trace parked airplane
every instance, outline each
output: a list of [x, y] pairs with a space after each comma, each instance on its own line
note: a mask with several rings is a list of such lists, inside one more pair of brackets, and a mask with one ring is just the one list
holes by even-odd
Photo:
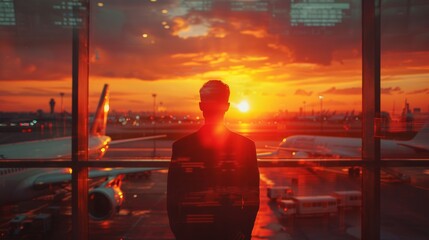
[[[275, 147], [268, 147], [274, 149], [274, 151], [268, 153], [258, 154], [259, 157], [298, 158], [360, 158], [362, 149], [362, 141], [360, 138], [338, 137], [319, 136], [307, 135], [295, 135], [283, 139], [279, 146]], [[404, 158], [406, 159], [416, 157], [429, 157], [429, 122], [427, 122], [420, 130], [413, 139], [406, 141], [386, 140], [381, 138], [381, 158]]]
[[[64, 168], [60, 169], [56, 168], [0, 168], [0, 206], [19, 202], [54, 193], [54, 190], [58, 190], [63, 186], [71, 181], [71, 170]], [[91, 189], [89, 193], [89, 213], [92, 218], [96, 220], [101, 220], [106, 219], [113, 215], [119, 208], [123, 201], [123, 196], [120, 187], [123, 174], [129, 174], [154, 170], [154, 168], [116, 168], [112, 169], [89, 169], [89, 178], [107, 178], [104, 182], [95, 188]], [[71, 137], [53, 138], [52, 139], [0, 145], [0, 157], [3, 159], [66, 159], [70, 160], [71, 152]], [[105, 131], [109, 106], [109, 89], [107, 83], [104, 87], [97, 109], [95, 117], [90, 130], [88, 148], [89, 153], [92, 157], [101, 158], [109, 145], [132, 141], [145, 140], [165, 137], [165, 135], [161, 135], [128, 139], [112, 141], [110, 137], [105, 135]]]

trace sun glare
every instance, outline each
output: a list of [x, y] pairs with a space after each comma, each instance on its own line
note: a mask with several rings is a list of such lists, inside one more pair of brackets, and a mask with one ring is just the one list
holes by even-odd
[[248, 112], [250, 108], [249, 103], [245, 100], [241, 101], [237, 106], [237, 107], [240, 112]]

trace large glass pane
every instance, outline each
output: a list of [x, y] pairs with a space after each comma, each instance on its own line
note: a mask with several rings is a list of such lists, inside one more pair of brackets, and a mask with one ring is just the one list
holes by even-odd
[[[199, 107], [199, 89], [208, 79], [221, 79], [231, 87], [230, 108], [226, 115], [225, 125], [232, 130], [246, 136], [255, 141], [259, 157], [272, 159], [361, 158], [361, 1], [280, 1], [275, 0], [227, 1], [208, 0], [128, 1], [115, 1], [91, 2], [90, 75], [90, 99], [91, 125], [107, 122], [89, 135], [97, 142], [109, 141], [108, 148], [95, 148], [91, 160], [102, 158], [116, 160], [136, 159], [148, 161], [155, 158], [170, 159], [172, 143], [182, 137], [198, 130], [205, 122]], [[132, 201], [128, 207], [136, 209], [123, 212], [110, 222], [91, 226], [91, 236], [135, 238], [172, 238], [168, 224], [164, 201], [166, 169], [152, 173], [151, 180], [123, 181], [125, 202]], [[345, 239], [360, 236], [360, 209], [326, 218], [312, 217], [296, 221], [296, 228], [291, 230], [288, 219], [279, 219], [277, 202], [266, 198], [267, 183], [261, 183], [261, 206], [253, 236], [258, 237], [290, 237], [304, 239], [309, 236]], [[272, 185], [293, 185], [301, 196], [330, 195], [337, 191], [359, 191], [359, 169], [346, 167], [327, 171], [309, 164], [307, 169], [261, 169], [261, 178], [273, 174]], [[106, 83], [109, 87], [109, 105], [99, 101], [100, 91]], [[96, 113], [109, 108], [108, 117]], [[137, 137], [145, 139], [129, 142], [124, 140]], [[320, 174], [327, 178], [328, 183], [318, 178]], [[132, 193], [127, 195], [125, 189], [128, 185]], [[160, 135], [156, 140], [150, 137]]]
[[[303, 158], [360, 158], [361, 114], [361, 40], [360, 1], [318, 1], [280, 1], [254, 0], [250, 1], [170, 0], [166, 1], [91, 1], [90, 78], [90, 112], [95, 116], [99, 94], [105, 83], [110, 86], [110, 108], [105, 135], [110, 136], [114, 142], [118, 139], [166, 134], [169, 139], [175, 140], [200, 128], [204, 121], [198, 106], [199, 99], [198, 90], [208, 79], [221, 79], [231, 87], [230, 108], [226, 116], [226, 124], [231, 129], [254, 139], [265, 152], [271, 152], [270, 157]], [[143, 149], [152, 152], [152, 157], [161, 157], [156, 140], [150, 140], [153, 144]], [[128, 158], [127, 151], [123, 149], [122, 158]], [[291, 136], [286, 142], [281, 140]], [[323, 139], [317, 136], [330, 136]]]
[[[429, 39], [427, 32], [429, 25], [425, 18], [429, 11], [429, 5], [427, 1], [407, 1], [382, 1], [381, 24], [381, 56], [382, 60], [381, 77], [382, 81], [381, 104], [383, 112], [381, 118], [380, 136], [383, 138], [381, 144], [381, 155], [383, 159], [425, 159], [429, 158], [428, 149], [428, 98], [427, 91], [428, 83], [426, 79], [429, 73], [427, 66], [428, 58], [428, 48], [427, 43]], [[388, 167], [381, 168], [381, 237], [388, 239], [427, 239], [428, 210], [423, 203], [428, 200], [428, 180], [426, 167]]]
[[260, 197], [261, 203], [252, 236], [256, 239], [352, 239], [360, 239], [360, 219], [361, 193], [360, 178], [350, 177], [346, 169], [336, 168], [305, 167], [303, 168], [265, 168], [261, 169]]
[[382, 137], [382, 158], [429, 158], [428, 103], [429, 99], [428, 90], [429, 84], [427, 80], [429, 75], [429, 69], [427, 64], [429, 60], [429, 37], [428, 33], [429, 25], [427, 18], [429, 11], [429, 2], [414, 0], [412, 1], [382, 1], [381, 24], [381, 76], [382, 82], [381, 103], [382, 111], [380, 133]]
[[[0, 239], [68, 239], [67, 236], [70, 236], [71, 222], [71, 185], [66, 183], [70, 181], [70, 169], [50, 168], [0, 168], [0, 209]], [[58, 181], [51, 181], [54, 179]]]
[[[348, 176], [347, 171], [340, 168], [299, 167], [295, 168], [260, 168], [260, 206], [252, 234], [252, 239], [360, 239], [361, 179]], [[163, 169], [148, 171], [141, 170], [137, 173], [131, 173], [137, 168], [124, 168], [123, 171], [129, 171], [121, 181], [121, 188], [116, 188], [111, 184], [103, 184], [104, 180], [99, 182], [99, 187], [90, 191], [90, 206], [96, 206], [99, 216], [106, 216], [106, 218], [90, 221], [90, 239], [174, 239], [169, 227], [166, 205], [167, 170]], [[123, 194], [122, 204], [118, 203], [121, 207], [116, 210], [114, 205], [102, 204], [104, 199], [113, 202], [114, 194]], [[97, 190], [98, 195], [91, 196]], [[105, 208], [101, 206], [110, 206], [113, 208]], [[106, 215], [100, 214], [105, 210]]]
[[[166, 206], [166, 198], [167, 170], [162, 170], [145, 171], [145, 169], [127, 168], [122, 169], [122, 171], [131, 173], [126, 174], [124, 178], [118, 178], [114, 181], [121, 184], [119, 185], [108, 184], [102, 185], [106, 182], [100, 181], [101, 185], [91, 190], [89, 194], [90, 201], [89, 208], [92, 216], [89, 227], [90, 239], [175, 239], [169, 228]], [[122, 196], [119, 202], [115, 200], [116, 195]], [[113, 168], [113, 172], [119, 170]]]
[[384, 168], [381, 177], [381, 235], [382, 239], [426, 239], [429, 233], [427, 226], [429, 223], [429, 211], [426, 205], [429, 199], [429, 167], [402, 167], [400, 168]]
[[[2, 159], [27, 158], [66, 158], [70, 156], [71, 138], [61, 138], [70, 136], [71, 128], [71, 85], [72, 27], [80, 24], [81, 18], [73, 15], [73, 7], [81, 8], [81, 3], [73, 0], [63, 1], [26, 1], [0, 0], [0, 78], [1, 84], [0, 101], [0, 154]], [[36, 140], [35, 142], [27, 143], [31, 140]]]

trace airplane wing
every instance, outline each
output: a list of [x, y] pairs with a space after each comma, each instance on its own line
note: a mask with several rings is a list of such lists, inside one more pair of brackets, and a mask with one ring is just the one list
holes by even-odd
[[[0, 145], [0, 159], [53, 159], [57, 158], [66, 159], [70, 158], [71, 152], [71, 137], [63, 137], [59, 138], [31, 141]], [[166, 137], [166, 135], [155, 135], [143, 137], [115, 140], [110, 140], [110, 137], [106, 136], [91, 136], [89, 140], [89, 148], [88, 150], [90, 154], [98, 151], [108, 145], [113, 145], [135, 141], [139, 141], [157, 139]]]
[[274, 152], [263, 152], [257, 153], [257, 157], [259, 158], [263, 157], [261, 158], [266, 157], [277, 157], [275, 156], [279, 153], [276, 151], [272, 151]]
[[161, 134], [163, 135], [155, 135], [142, 137], [132, 138], [116, 140], [113, 140], [109, 142], [109, 145], [112, 145], [124, 143], [136, 141], [151, 140], [161, 138], [163, 138], [167, 136], [166, 134]]
[[[34, 180], [33, 185], [36, 187], [41, 187], [47, 185], [54, 184], [58, 184], [69, 183], [71, 180], [71, 173], [69, 169], [59, 169], [59, 170], [47, 173], [39, 176]], [[158, 170], [161, 168], [106, 168], [102, 169], [90, 169], [88, 173], [88, 178], [114, 177], [123, 174], [127, 174], [136, 173], [154, 170]]]
[[[305, 153], [304, 157], [305, 156], [318, 157], [326, 157], [331, 158], [329, 157], [340, 158], [351, 158], [356, 157], [356, 153], [350, 150], [351, 151], [349, 151], [345, 149], [329, 149], [325, 147], [319, 146], [315, 148], [295, 147], [280, 147], [266, 146], [266, 148], [269, 148], [274, 150], [276, 150], [272, 152], [260, 153], [257, 154], [258, 157], [276, 157], [279, 153], [279, 151], [284, 151], [294, 153]], [[304, 155], [300, 154], [295, 155], [301, 157]]]
[[413, 149], [416, 153], [429, 153], [429, 148], [427, 146], [423, 145], [410, 144], [404, 143], [398, 143], [398, 145], [399, 145]]

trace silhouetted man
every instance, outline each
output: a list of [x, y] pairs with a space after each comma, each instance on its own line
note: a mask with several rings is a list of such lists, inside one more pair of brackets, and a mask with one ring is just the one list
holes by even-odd
[[205, 124], [196, 132], [177, 141], [173, 145], [173, 152], [168, 174], [167, 197], [167, 207], [170, 225], [176, 239], [214, 239], [218, 240], [237, 239], [250, 239], [259, 205], [259, 173], [256, 156], [256, 151], [254, 142], [227, 129], [223, 123], [224, 114], [229, 108], [229, 86], [218, 80], [209, 80], [200, 90], [200, 101], [199, 106], [205, 118]]

